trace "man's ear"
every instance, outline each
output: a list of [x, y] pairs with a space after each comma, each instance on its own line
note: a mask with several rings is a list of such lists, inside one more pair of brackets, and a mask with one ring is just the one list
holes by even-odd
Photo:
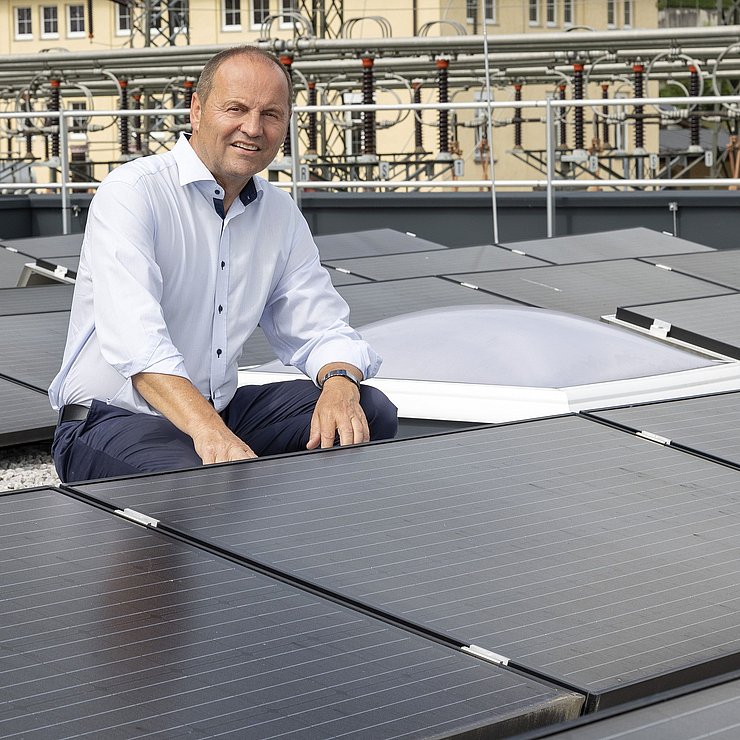
[[192, 95], [192, 98], [190, 112], [190, 122], [193, 133], [197, 132], [199, 126], [202, 110], [199, 98], [197, 92]]

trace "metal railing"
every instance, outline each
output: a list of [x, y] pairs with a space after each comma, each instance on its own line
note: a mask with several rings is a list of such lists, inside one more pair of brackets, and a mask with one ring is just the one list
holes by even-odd
[[[546, 191], [548, 238], [555, 234], [556, 202], [555, 194], [559, 190], [582, 189], [594, 186], [622, 188], [721, 187], [740, 186], [740, 178], [609, 178], [581, 176], [574, 178], [557, 177], [555, 167], [558, 154], [555, 135], [559, 109], [591, 107], [600, 111], [606, 106], [622, 109], [643, 107], [649, 105], [676, 106], [721, 105], [726, 107], [730, 116], [740, 118], [740, 96], [714, 96], [564, 100], [552, 99], [517, 101], [492, 101], [436, 103], [378, 104], [294, 106], [291, 122], [292, 153], [298, 152], [299, 135], [298, 116], [305, 113], [413, 111], [471, 110], [484, 112], [490, 120], [497, 109], [544, 109], [546, 130], [545, 153], [547, 165], [545, 178], [497, 179], [494, 172], [493, 147], [489, 147], [489, 179], [413, 180], [345, 180], [321, 181], [301, 179], [301, 156], [293, 156], [290, 165], [290, 179], [274, 184], [291, 190], [294, 198], [299, 204], [302, 190], [380, 189], [384, 190], [490, 188], [492, 196], [492, 216], [494, 244], [498, 241], [496, 197], [497, 188], [542, 189]], [[182, 109], [142, 109], [138, 110], [81, 110], [14, 112], [0, 112], [0, 120], [44, 117], [48, 125], [56, 121], [59, 138], [59, 181], [40, 183], [0, 183], [0, 189], [7, 191], [59, 191], [61, 195], [62, 227], [64, 235], [69, 233], [70, 193], [79, 190], [94, 190], [100, 183], [95, 181], [82, 182], [70, 180], [70, 130], [73, 119], [104, 117], [163, 117], [187, 116], [189, 111]]]

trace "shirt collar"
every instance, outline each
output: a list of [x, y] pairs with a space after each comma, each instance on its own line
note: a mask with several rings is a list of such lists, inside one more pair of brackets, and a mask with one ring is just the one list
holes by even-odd
[[[204, 182], [215, 183], [215, 178], [198, 156], [190, 144], [188, 135], [182, 132], [172, 151], [178, 169], [179, 185], [184, 186], [193, 183], [200, 183]], [[252, 177], [240, 193], [240, 199], [245, 206], [262, 197], [263, 191], [258, 182], [258, 178]]]

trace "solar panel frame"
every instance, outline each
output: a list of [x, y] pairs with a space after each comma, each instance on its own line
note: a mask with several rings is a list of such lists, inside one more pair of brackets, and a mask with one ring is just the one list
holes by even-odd
[[447, 277], [474, 285], [481, 290], [534, 306], [575, 314], [594, 319], [615, 313], [619, 307], [647, 302], [676, 300], [728, 294], [731, 290], [692, 277], [665, 271], [638, 260], [617, 260], [539, 267], [503, 272], [486, 272], [463, 274]]
[[642, 227], [632, 228], [587, 234], [582, 234], [524, 241], [502, 244], [505, 248], [514, 250], [561, 265], [595, 261], [636, 258], [665, 255], [682, 254], [689, 252], [712, 252], [713, 248]]
[[70, 311], [74, 287], [70, 285], [55, 284], [57, 285], [40, 285], [21, 287], [13, 287], [0, 289], [0, 316], [16, 315], [34, 313], [49, 313], [59, 311]]
[[300, 590], [151, 529], [144, 528], [51, 488], [0, 495], [3, 598], [0, 602], [0, 688], [3, 694], [0, 736], [22, 735], [26, 740], [51, 737], [174, 737], [178, 735], [260, 737], [475, 737], [484, 730], [506, 733], [576, 715], [583, 698], [517, 674]]
[[164, 525], [339, 596], [362, 603], [390, 619], [408, 622], [446, 639], [479, 645], [507, 658], [516, 667], [586, 694], [589, 712], [740, 667], [740, 638], [727, 595], [734, 592], [740, 566], [738, 471], [631, 435], [584, 417], [567, 416], [310, 454], [302, 454], [155, 476], [75, 485], [80, 493], [154, 516]]
[[4, 249], [0, 249], [0, 289], [5, 288], [12, 288], [17, 286], [25, 265], [30, 261], [28, 257]]
[[52, 440], [58, 415], [51, 408], [47, 394], [26, 387], [10, 380], [0, 377], [0, 407], [2, 411], [0, 418], [0, 447]]
[[687, 275], [730, 288], [736, 291], [740, 289], [740, 249], [724, 249], [710, 252], [664, 256], [660, 258], [654, 257], [644, 257], [644, 261]]
[[74, 234], [33, 237], [0, 241], [0, 247], [34, 258], [41, 258], [58, 257], [80, 255], [84, 234], [80, 233]]
[[740, 307], [740, 294], [734, 292], [729, 294], [690, 298], [680, 300], [619, 306], [615, 315], [616, 319], [635, 326], [650, 330], [657, 321], [668, 337], [714, 352], [736, 359], [740, 359], [740, 330], [733, 319]]
[[484, 245], [449, 249], [337, 260], [325, 260], [326, 264], [372, 280], [381, 281], [419, 277], [449, 275], [457, 273], [468, 273], [484, 271], [521, 269], [549, 264], [545, 261], [526, 256], [492, 245]]
[[327, 235], [315, 235], [314, 239], [318, 247], [322, 261], [328, 260], [357, 257], [411, 252], [438, 249], [447, 249], [445, 245], [430, 241], [390, 228], [375, 229], [353, 232], [345, 232]]

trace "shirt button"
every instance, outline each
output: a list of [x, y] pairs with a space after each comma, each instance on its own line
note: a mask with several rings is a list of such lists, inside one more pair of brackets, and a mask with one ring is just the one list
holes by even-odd
[[221, 349], [217, 349], [217, 353], [216, 351], [217, 357], [220, 357], [222, 353], [222, 351]]
[[220, 195], [220, 190], [218, 189], [215, 190], [215, 195]]
[[218, 313], [221, 314], [223, 310], [223, 306], [221, 305], [219, 305], [218, 308]]
[[225, 263], [226, 265], [225, 261], [221, 261], [221, 269], [223, 270], [225, 267]]

